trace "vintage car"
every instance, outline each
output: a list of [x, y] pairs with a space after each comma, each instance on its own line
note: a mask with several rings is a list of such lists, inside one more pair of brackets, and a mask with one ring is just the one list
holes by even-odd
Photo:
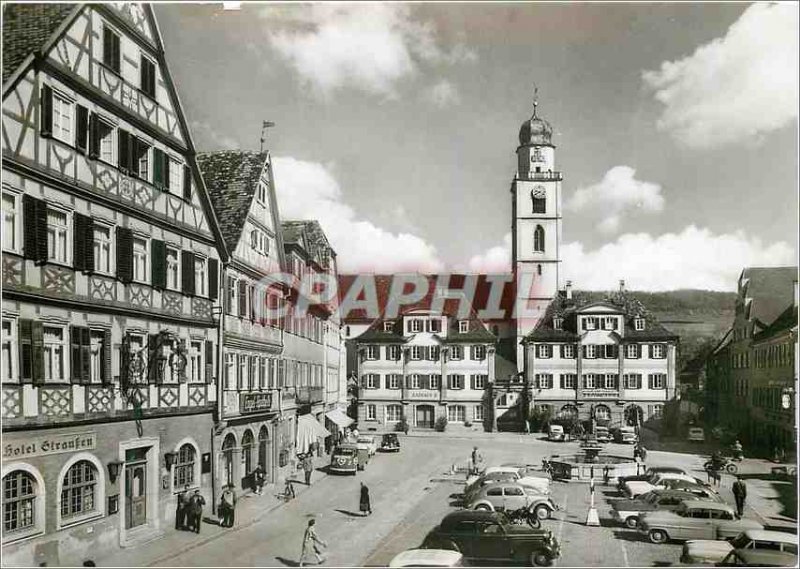
[[623, 426], [625, 427], [619, 427], [613, 430], [613, 437], [615, 442], [625, 444], [635, 444], [638, 440], [634, 427]]
[[463, 555], [459, 552], [451, 550], [431, 549], [410, 549], [402, 552], [395, 556], [389, 563], [389, 568], [412, 567], [459, 567], [463, 566]]
[[691, 427], [688, 429], [687, 440], [691, 442], [705, 442], [705, 436], [703, 428], [695, 427]]
[[468, 509], [496, 511], [510, 511], [525, 508], [535, 513], [539, 519], [547, 519], [558, 508], [550, 497], [543, 495], [534, 489], [512, 482], [495, 482], [482, 487], [478, 492], [471, 496], [471, 500], [467, 504]]
[[560, 442], [565, 440], [565, 436], [564, 429], [562, 425], [550, 424], [548, 431], [548, 440], [553, 441]]
[[656, 466], [647, 468], [643, 475], [627, 476], [618, 477], [617, 483], [617, 487], [619, 490], [623, 490], [625, 483], [631, 481], [644, 481], [649, 479], [653, 474], [667, 472], [681, 474], [686, 474], [685, 470], [679, 467], [669, 466]]
[[356, 445], [360, 448], [366, 448], [368, 451], [370, 457], [374, 456], [377, 451], [377, 446], [376, 437], [369, 435], [360, 435], [357, 439]]
[[663, 480], [666, 489], [682, 491], [695, 495], [696, 499], [711, 499], [709, 500], [725, 503], [726, 501], [720, 494], [718, 490], [704, 482], [680, 480], [668, 480]]
[[691, 540], [684, 543], [680, 561], [684, 563], [697, 564], [722, 562], [729, 553], [735, 549], [745, 549], [788, 552], [796, 556], [798, 551], [798, 535], [793, 533], [763, 530], [746, 530], [729, 541], [711, 540]]
[[642, 481], [629, 481], [624, 484], [623, 491], [628, 497], [633, 498], [650, 491], [658, 489], [666, 489], [670, 481], [675, 480], [679, 480], [701, 484], [703, 484], [702, 481], [688, 474], [682, 474], [661, 472], [653, 474], [649, 479]]
[[717, 566], [754, 567], [797, 567], [798, 563], [798, 555], [786, 552], [755, 549], [735, 549], [729, 553], [723, 561], [717, 564]]
[[707, 495], [699, 496], [689, 491], [669, 490], [655, 490], [642, 495], [637, 498], [617, 500], [611, 503], [612, 508], [610, 513], [613, 519], [632, 529], [637, 527], [640, 515], [646, 512], [661, 510], [676, 510], [684, 500], [706, 499], [720, 503], [724, 503], [723, 499], [717, 494], [711, 491], [705, 491]]
[[349, 443], [345, 443], [335, 447], [332, 453], [329, 467], [329, 471], [333, 473], [351, 473], [355, 475], [359, 467], [358, 449], [356, 445]]
[[510, 524], [506, 516], [498, 512], [462, 510], [447, 515], [425, 538], [423, 544], [424, 548], [448, 549], [461, 552], [466, 558], [490, 561], [513, 562], [527, 565], [548, 566], [560, 555], [560, 546], [550, 530], [535, 529], [525, 525]]
[[400, 452], [400, 444], [399, 439], [397, 434], [393, 433], [388, 433], [383, 435], [382, 436], [381, 444], [380, 448], [382, 452]]
[[726, 539], [736, 536], [749, 529], [764, 529], [762, 524], [751, 520], [736, 518], [735, 510], [730, 505], [706, 501], [688, 500], [682, 502], [680, 507], [674, 511], [657, 511], [643, 513], [640, 517], [638, 530], [647, 536], [652, 543], [664, 543], [670, 540], [709, 539], [707, 540]]
[[539, 476], [529, 476], [525, 468], [514, 466], [489, 467], [479, 476], [473, 476], [467, 479], [467, 481], [464, 492], [465, 500], [467, 500], [484, 486], [489, 483], [501, 481], [514, 481], [525, 486], [536, 490], [541, 494], [546, 495], [550, 493], [550, 479]]

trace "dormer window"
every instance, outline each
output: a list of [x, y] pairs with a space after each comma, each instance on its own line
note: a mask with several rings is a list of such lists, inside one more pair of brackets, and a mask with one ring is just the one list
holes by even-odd
[[386, 332], [391, 332], [393, 328], [393, 322], [389, 321], [385, 321], [383, 324], [383, 331]]
[[583, 330], [597, 330], [597, 317], [585, 317], [583, 320]]
[[463, 320], [459, 322], [459, 333], [467, 333], [469, 329], [469, 321]]
[[606, 330], [617, 330], [617, 317], [605, 317], [603, 320], [603, 328]]
[[409, 331], [412, 333], [424, 332], [424, 320], [416, 318], [409, 320]]
[[556, 330], [563, 330], [563, 319], [559, 317], [555, 317], [553, 320], [553, 328]]
[[640, 331], [644, 330], [645, 328], [645, 319], [640, 317], [636, 317], [634, 321], [634, 326], [635, 330]]

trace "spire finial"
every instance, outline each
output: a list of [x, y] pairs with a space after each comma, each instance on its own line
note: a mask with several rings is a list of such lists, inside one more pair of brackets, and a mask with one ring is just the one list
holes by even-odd
[[536, 117], [537, 108], [538, 104], [538, 88], [534, 83], [534, 102], [533, 100], [534, 111], [533, 116]]

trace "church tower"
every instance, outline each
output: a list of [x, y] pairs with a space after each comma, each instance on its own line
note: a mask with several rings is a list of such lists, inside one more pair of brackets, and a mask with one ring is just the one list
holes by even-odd
[[513, 219], [512, 226], [512, 259], [516, 288], [515, 316], [517, 332], [517, 353], [518, 371], [524, 368], [523, 348], [519, 343], [538, 323], [558, 289], [562, 214], [561, 173], [555, 170], [555, 147], [552, 143], [552, 126], [538, 115], [538, 98], [535, 98], [533, 116], [522, 124], [519, 134], [520, 145], [517, 149], [518, 169], [511, 186]]

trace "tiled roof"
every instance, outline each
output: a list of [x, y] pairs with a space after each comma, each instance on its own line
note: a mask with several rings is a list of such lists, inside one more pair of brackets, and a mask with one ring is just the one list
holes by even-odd
[[3, 84], [22, 63], [29, 54], [40, 49], [72, 11], [81, 9], [82, 5], [76, 4], [15, 3], [3, 3]]
[[788, 305], [793, 304], [793, 282], [798, 279], [798, 267], [753, 267], [744, 269], [740, 279], [747, 279], [743, 293], [745, 297], [752, 299], [749, 316], [751, 320], [758, 321], [763, 328], [775, 321]]
[[[392, 295], [398, 295], [409, 290], [392, 290], [393, 279], [403, 275], [339, 275], [338, 280], [340, 302], [344, 299], [359, 277], [374, 280], [377, 299], [376, 313], [370, 315], [364, 308], [353, 308], [342, 314], [344, 323], [359, 323], [370, 322], [384, 313]], [[491, 296], [494, 275], [470, 275], [477, 278], [475, 293], [471, 305], [472, 311], [478, 313], [482, 310], [491, 308], [495, 300]], [[483, 318], [483, 322], [506, 321], [512, 317], [514, 302], [514, 291], [513, 282], [504, 282], [499, 301], [500, 318]], [[417, 308], [426, 309], [430, 307], [435, 296], [439, 275], [421, 275], [428, 283], [428, 290], [424, 298], [413, 305], [402, 305], [404, 311]], [[463, 289], [468, 275], [460, 274], [449, 275], [446, 281], [448, 291], [459, 291]], [[458, 300], [448, 299], [444, 301], [445, 313], [453, 314], [457, 312]], [[363, 299], [364, 295], [362, 290], [356, 300]]]
[[[664, 341], [677, 340], [678, 336], [661, 325], [639, 300], [631, 293], [620, 291], [610, 293], [590, 291], [573, 291], [572, 298], [567, 300], [565, 291], [559, 291], [547, 307], [544, 317], [540, 320], [535, 329], [526, 337], [525, 341], [541, 342], [562, 341], [577, 341], [580, 337], [577, 319], [578, 312], [594, 304], [602, 303], [618, 309], [623, 315], [624, 325], [624, 339], [643, 341], [650, 340]], [[635, 317], [645, 318], [645, 330], [636, 330], [634, 326]], [[554, 329], [554, 320], [557, 316], [562, 319], [562, 330]]]
[[774, 336], [798, 326], [798, 307], [794, 305], [788, 307], [780, 316], [762, 331], [753, 337], [754, 342], [766, 340]]
[[[282, 222], [282, 231], [284, 243], [287, 247], [294, 245], [302, 248], [311, 259], [323, 268], [329, 268], [330, 261], [330, 257], [335, 257], [335, 252], [331, 247], [325, 234], [321, 226], [317, 220], [288, 220]], [[303, 236], [305, 236], [305, 244], [303, 241]]]
[[233, 251], [237, 246], [244, 226], [244, 222], [250, 209], [263, 169], [268, 157], [266, 153], [226, 150], [197, 154], [196, 158], [218, 219], [221, 231], [229, 250]]

